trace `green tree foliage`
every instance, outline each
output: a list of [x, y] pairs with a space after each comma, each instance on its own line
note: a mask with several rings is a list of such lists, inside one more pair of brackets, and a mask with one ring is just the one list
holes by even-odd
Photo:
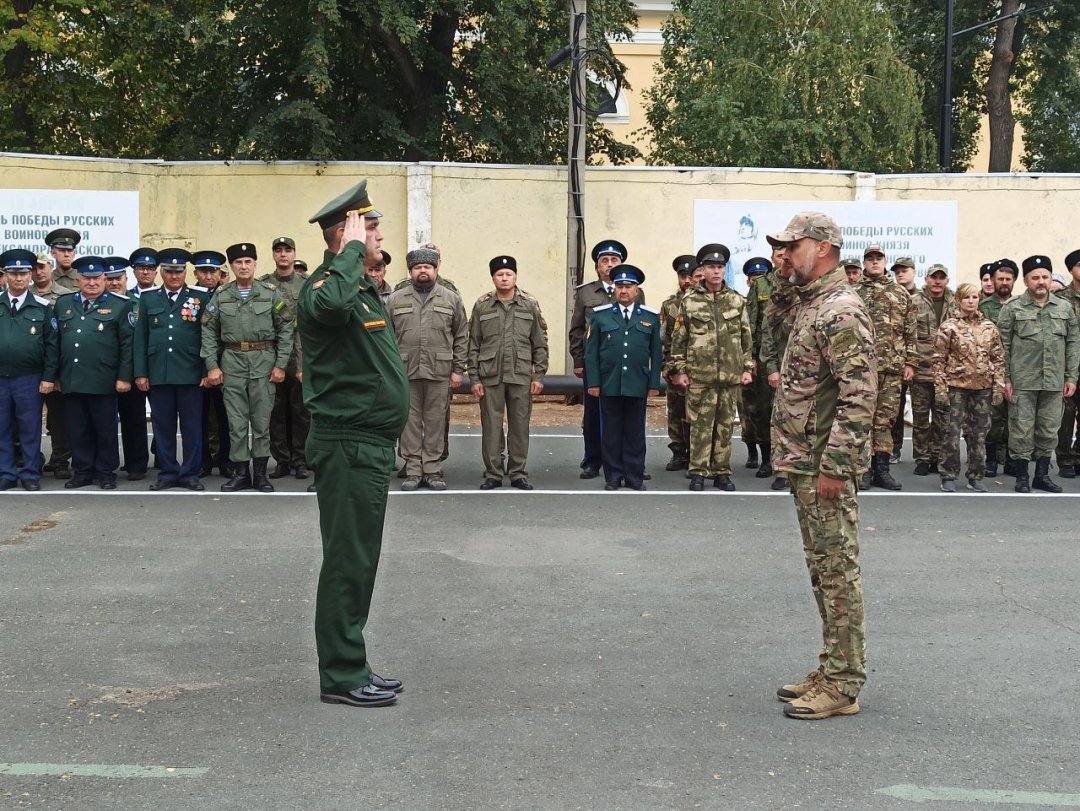
[[892, 172], [925, 169], [932, 158], [932, 137], [922, 124], [922, 80], [897, 56], [892, 26], [876, 0], [674, 0], [675, 13], [664, 26], [665, 43], [655, 83], [648, 93], [647, 121], [656, 147], [650, 159], [658, 164], [782, 166]]
[[[549, 71], [544, 62], [568, 40], [568, 9], [562, 0], [94, 0], [14, 0], [14, 8], [0, 3], [1, 49], [8, 81], [0, 92], [1, 148], [10, 150], [176, 159], [448, 160], [555, 164], [566, 160], [567, 68]], [[607, 50], [606, 36], [628, 37], [635, 18], [631, 0], [591, 0], [589, 30], [592, 46]], [[635, 157], [638, 153], [592, 121], [589, 148], [617, 164]], [[602, 76], [607, 72], [601, 62], [589, 66]]]
[[1080, 172], [1080, 17], [1080, 5], [1060, 2], [1044, 13], [1026, 18], [1026, 61], [1018, 70], [1022, 85], [1021, 96], [1022, 104], [1017, 117], [1024, 129], [1025, 152], [1022, 161], [1027, 170], [1041, 172]]

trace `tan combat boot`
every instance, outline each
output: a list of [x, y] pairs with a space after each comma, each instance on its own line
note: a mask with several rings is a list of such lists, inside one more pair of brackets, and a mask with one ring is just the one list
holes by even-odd
[[801, 697], [793, 700], [785, 705], [784, 714], [788, 717], [806, 720], [815, 720], [827, 718], [836, 715], [855, 715], [860, 709], [857, 699], [842, 694], [833, 683], [822, 678], [821, 682]]
[[776, 693], [778, 700], [785, 702], [789, 702], [802, 696], [823, 681], [823, 676], [820, 670], [814, 670], [801, 682], [793, 684], [787, 684], [778, 689]]

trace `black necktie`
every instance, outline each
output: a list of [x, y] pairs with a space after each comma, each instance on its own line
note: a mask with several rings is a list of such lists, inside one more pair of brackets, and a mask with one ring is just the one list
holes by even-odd
[[87, 300], [83, 300], [83, 312], [86, 313], [89, 311], [91, 301]]
[[18, 304], [14, 299], [11, 304], [11, 314], [13, 318], [17, 315], [18, 309]]
[[168, 295], [169, 298], [171, 303], [175, 304], [176, 298], [178, 294], [177, 292], [170, 292]]
[[630, 313], [629, 309], [623, 309], [624, 324], [629, 325], [630, 321]]

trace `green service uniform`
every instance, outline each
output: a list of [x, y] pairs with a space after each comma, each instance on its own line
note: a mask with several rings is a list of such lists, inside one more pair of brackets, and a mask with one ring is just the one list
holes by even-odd
[[[305, 445], [310, 426], [310, 416], [303, 402], [302, 384], [296, 375], [303, 375], [301, 339], [294, 330], [293, 350], [285, 370], [285, 379], [275, 387], [274, 402], [270, 420], [270, 437], [271, 453], [279, 467], [297, 472], [306, 466]], [[307, 278], [307, 273], [296, 271], [284, 278], [274, 273], [264, 275], [259, 280], [273, 284], [289, 301], [290, 307], [295, 314], [297, 298]]]
[[[1008, 402], [1003, 399], [998, 406], [991, 406], [991, 426], [986, 439], [986, 458], [987, 464], [986, 475], [991, 476], [996, 475], [996, 465], [1008, 461]], [[980, 300], [979, 309], [982, 314], [996, 325], [1002, 309], [1007, 302], [1001, 302], [995, 294]]]
[[364, 244], [352, 240], [338, 256], [328, 252], [302, 288], [298, 303], [298, 317], [305, 355], [304, 398], [313, 419], [305, 453], [315, 471], [323, 551], [315, 613], [316, 638], [322, 693], [345, 693], [369, 684], [371, 674], [363, 633], [367, 618], [380, 554], [389, 480], [394, 460], [394, 446], [405, 425], [409, 408], [409, 385], [395, 336], [377, 291], [363, 272]]
[[[1077, 428], [1080, 424], [1080, 411], [1077, 406], [1080, 401], [1080, 391], [1064, 401], [1062, 419], [1058, 434], [1058, 442], [1056, 452], [1057, 465], [1062, 476], [1069, 478], [1069, 468], [1075, 468], [1080, 462], [1080, 433]], [[1071, 304], [1075, 314], [1080, 318], [1080, 292], [1072, 284], [1053, 295]]]
[[[275, 394], [269, 377], [274, 367], [286, 368], [293, 349], [294, 315], [287, 298], [272, 284], [253, 279], [250, 295], [244, 299], [233, 281], [216, 289], [202, 319], [201, 354], [208, 371], [220, 368], [224, 376], [223, 395], [230, 431], [230, 460], [243, 466], [251, 459], [265, 459], [270, 456], [269, 423]], [[251, 433], [250, 450], [248, 439], [249, 424]]]
[[503, 449], [503, 420], [507, 423], [506, 446], [508, 453], [505, 468], [512, 482], [527, 478], [526, 463], [529, 446], [529, 429], [532, 407], [531, 385], [534, 380], [541, 381], [548, 367], [548, 345], [545, 321], [535, 300], [522, 296], [516, 289], [511, 299], [501, 302], [494, 292], [485, 293], [474, 305], [469, 325], [468, 374], [471, 382], [484, 384], [484, 394], [480, 401], [482, 436], [482, 455], [485, 467], [484, 478], [502, 481], [504, 468]]
[[1005, 382], [1012, 385], [1012, 400], [1009, 404], [1009, 458], [1019, 460], [1049, 459], [1056, 446], [1063, 406], [1062, 394], [1065, 383], [1076, 383], [1080, 364], [1080, 325], [1071, 304], [1051, 294], [1042, 307], [1026, 292], [1009, 301], [1001, 310], [998, 326], [1005, 355]]

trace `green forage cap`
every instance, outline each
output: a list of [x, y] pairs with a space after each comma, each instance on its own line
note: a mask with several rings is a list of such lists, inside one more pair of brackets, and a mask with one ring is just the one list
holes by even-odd
[[368, 196], [365, 179], [357, 185], [330, 201], [318, 212], [309, 219], [309, 223], [316, 223], [324, 229], [344, 221], [350, 212], [355, 211], [367, 218], [379, 218], [383, 216], [375, 209]]

